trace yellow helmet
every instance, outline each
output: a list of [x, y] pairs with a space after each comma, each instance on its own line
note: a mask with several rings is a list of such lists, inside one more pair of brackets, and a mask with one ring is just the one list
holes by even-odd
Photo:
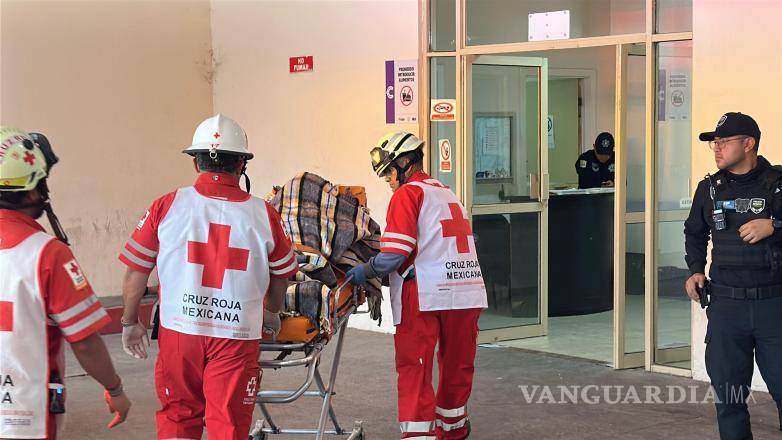
[[370, 152], [373, 169], [378, 176], [382, 176], [383, 172], [400, 156], [406, 153], [412, 152], [422, 148], [424, 142], [411, 133], [403, 132], [391, 132], [382, 137]]
[[0, 191], [29, 191], [34, 189], [42, 179], [47, 177], [49, 169], [48, 158], [44, 148], [50, 148], [47, 141], [45, 146], [39, 145], [33, 136], [17, 128], [2, 126], [0, 130]]

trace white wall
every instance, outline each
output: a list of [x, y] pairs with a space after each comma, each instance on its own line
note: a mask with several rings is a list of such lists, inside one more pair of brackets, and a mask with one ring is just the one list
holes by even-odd
[[147, 2], [118, 0], [109, 2], [56, 1], [3, 1], [0, 13], [0, 117], [1, 123], [47, 134], [61, 162], [54, 168], [50, 182], [53, 205], [73, 243], [73, 249], [97, 293], [102, 296], [119, 295], [123, 268], [116, 257], [141, 216], [153, 199], [175, 188], [192, 183], [193, 173], [189, 159], [179, 152], [190, 143], [195, 125], [212, 112], [211, 86], [208, 81], [210, 62], [209, 2], [205, 1]]
[[[251, 150], [257, 155], [248, 168], [255, 194], [262, 194], [302, 171], [310, 171], [337, 183], [365, 186], [374, 220], [385, 226], [385, 213], [391, 193], [387, 186], [374, 175], [369, 164], [369, 148], [387, 131], [402, 129], [417, 133], [418, 125], [393, 126], [385, 124], [385, 84], [384, 61], [394, 59], [417, 59], [417, 1], [323, 1], [266, 1], [260, 2], [216, 1], [212, 2], [212, 34], [217, 66], [214, 90], [214, 109], [236, 119], [247, 131]], [[314, 55], [314, 72], [289, 74], [289, 56]], [[354, 326], [378, 330], [364, 314], [352, 320]], [[392, 331], [389, 301], [385, 300], [383, 330]]]
[[[739, 111], [752, 115], [758, 123], [762, 132], [761, 153], [773, 163], [782, 163], [782, 131], [779, 125], [782, 97], [782, 86], [779, 81], [782, 76], [782, 31], [778, 20], [782, 13], [782, 3], [775, 0], [748, 0], [737, 2], [730, 0], [695, 0], [693, 6], [693, 98], [692, 190], [705, 173], [715, 170], [710, 150], [697, 140], [697, 133], [714, 129], [717, 121], [724, 112]], [[693, 302], [693, 357], [693, 377], [708, 381], [704, 363], [704, 337], [706, 326], [706, 316]], [[756, 367], [752, 385], [759, 389], [766, 389]], [[740, 32], [726, 31], [726, 26], [739, 26]]]
[[[74, 243], [74, 249], [99, 295], [119, 295], [122, 268], [115, 258], [144, 209], [156, 197], [176, 187], [190, 184], [194, 176], [188, 157], [181, 155], [197, 123], [218, 110], [238, 120], [246, 129], [256, 158], [249, 167], [255, 194], [261, 195], [303, 170], [318, 173], [336, 183], [366, 186], [373, 216], [383, 227], [390, 190], [370, 171], [368, 150], [383, 133], [400, 128], [417, 133], [418, 125], [394, 126], [385, 124], [384, 60], [417, 58], [417, 1], [213, 1], [142, 2], [134, 1], [88, 2], [66, 1], [38, 2], [3, 0], [0, 26], [2, 41], [0, 104], [1, 122], [47, 133], [62, 161], [55, 169], [51, 181], [54, 205]], [[314, 73], [288, 74], [288, 57], [314, 55]], [[384, 330], [391, 330], [391, 309], [386, 310]], [[373, 326], [357, 317], [356, 325]]]

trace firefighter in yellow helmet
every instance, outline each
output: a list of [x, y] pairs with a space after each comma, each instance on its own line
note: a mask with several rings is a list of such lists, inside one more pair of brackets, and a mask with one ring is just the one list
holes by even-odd
[[[58, 160], [45, 136], [9, 127], [0, 127], [0, 268], [0, 343], [0, 363], [3, 380], [0, 384], [0, 396], [4, 408], [14, 411], [0, 411], [0, 438], [56, 439], [65, 411], [65, 393], [62, 339], [69, 342], [77, 359], [86, 372], [105, 388], [104, 397], [115, 416], [109, 427], [124, 422], [131, 404], [127, 397], [104, 344], [98, 332], [110, 319], [93, 292], [82, 270], [67, 244], [67, 239], [51, 209], [46, 179], [52, 167]], [[47, 234], [37, 220], [46, 211], [56, 237]]]

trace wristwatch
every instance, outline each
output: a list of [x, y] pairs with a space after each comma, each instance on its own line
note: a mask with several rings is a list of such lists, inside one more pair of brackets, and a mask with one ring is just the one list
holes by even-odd
[[772, 219], [772, 223], [773, 227], [775, 230], [780, 229], [782, 229], [782, 219]]

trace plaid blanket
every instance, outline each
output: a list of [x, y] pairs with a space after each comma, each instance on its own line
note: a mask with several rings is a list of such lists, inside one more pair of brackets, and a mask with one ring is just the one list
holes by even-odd
[[[305, 172], [298, 175], [281, 187], [276, 187], [270, 197], [270, 203], [280, 214], [284, 228], [295, 244], [313, 251], [299, 251], [297, 256], [301, 270], [305, 273], [307, 278], [321, 282], [330, 288], [337, 287], [337, 277], [334, 268], [344, 273], [353, 267], [363, 263], [379, 253], [381, 232], [379, 225], [370, 217], [368, 209], [362, 205], [356, 197], [349, 193], [340, 193], [339, 186], [335, 185], [315, 174]], [[380, 321], [381, 281], [373, 278], [366, 286], [367, 296], [373, 319]], [[314, 310], [299, 311], [309, 316]]]
[[322, 328], [330, 328], [330, 322], [331, 312], [328, 299], [330, 290], [326, 285], [319, 281], [309, 280], [302, 280], [304, 281], [292, 284], [287, 289], [284, 309], [288, 315], [293, 315], [297, 314], [305, 316], [311, 320], [319, 331]]

